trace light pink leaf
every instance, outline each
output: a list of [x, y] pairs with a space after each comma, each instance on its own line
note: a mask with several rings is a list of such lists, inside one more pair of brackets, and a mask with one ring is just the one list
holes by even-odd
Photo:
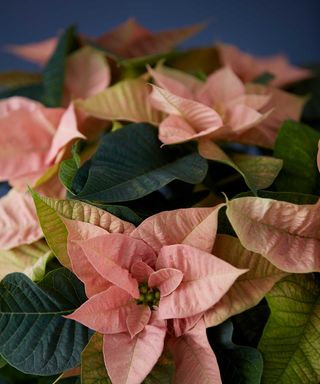
[[195, 101], [177, 96], [170, 92], [162, 88], [152, 85], [153, 90], [150, 96], [151, 103], [156, 108], [171, 115], [182, 116], [193, 128], [195, 133], [199, 133], [208, 130], [218, 130], [223, 124], [222, 120], [219, 114], [211, 108], [205, 105]]
[[90, 262], [97, 271], [107, 280], [130, 293], [134, 297], [139, 298], [139, 293], [137, 280], [132, 277], [130, 273], [131, 268], [136, 261], [143, 261], [150, 265], [154, 264], [156, 257], [151, 247], [150, 247], [142, 241], [122, 234], [110, 234], [101, 236], [78, 242]]
[[132, 338], [136, 336], [137, 334], [143, 330], [148, 323], [151, 316], [151, 310], [148, 306], [136, 304], [132, 306], [132, 309], [128, 315], [126, 321], [129, 332]]
[[172, 322], [173, 326], [174, 334], [177, 338], [183, 335], [193, 328], [203, 316], [205, 312], [201, 312], [198, 314], [193, 316], [177, 319], [173, 319]]
[[68, 56], [66, 67], [65, 80], [65, 87], [71, 98], [88, 98], [104, 90], [110, 83], [110, 69], [107, 61], [104, 55], [100, 52], [88, 46], [85, 46]]
[[23, 244], [30, 244], [44, 236], [43, 234], [38, 221], [33, 201], [29, 193], [18, 192], [13, 189], [9, 191], [9, 193], [0, 199], [0, 248], [6, 250], [16, 247]]
[[193, 99], [196, 91], [198, 89], [202, 86], [203, 82], [195, 78], [195, 77], [184, 72], [162, 66], [157, 66], [157, 68], [153, 69], [149, 66], [147, 66], [149, 74], [151, 75], [158, 86], [167, 90], [180, 97], [189, 99]]
[[230, 101], [241, 96], [245, 94], [245, 88], [242, 82], [232, 70], [230, 67], [225, 67], [216, 71], [211, 75], [208, 78], [205, 84], [202, 88], [197, 95], [197, 99], [201, 102], [209, 106], [213, 107], [220, 104], [225, 104]]
[[269, 113], [262, 114], [247, 106], [238, 104], [229, 110], [227, 116], [227, 123], [232, 129], [233, 133], [240, 134], [244, 131], [248, 130], [254, 126], [260, 123], [268, 117]]
[[139, 78], [137, 79], [130, 79], [122, 81], [110, 87], [96, 95], [84, 100], [76, 101], [75, 103], [76, 107], [84, 111], [90, 115], [105, 120], [125, 120], [135, 122], [148, 122], [157, 125], [162, 119], [162, 113], [154, 109], [151, 105], [149, 99], [149, 88], [145, 81]]
[[133, 18], [129, 18], [129, 19], [122, 23], [118, 25], [110, 31], [108, 31], [102, 35], [95, 39], [95, 43], [100, 46], [122, 57], [126, 57], [129, 55], [128, 50], [130, 49], [130, 45], [134, 44], [137, 41], [146, 37], [150, 36], [151, 32], [150, 32], [142, 26]]
[[266, 92], [266, 90], [270, 93], [271, 98], [267, 104], [259, 111], [262, 113], [272, 110], [266, 119], [256, 126], [244, 132], [239, 136], [237, 136], [237, 141], [244, 143], [262, 146], [268, 148], [273, 148], [278, 133], [284, 121], [288, 119], [299, 120], [304, 106], [307, 100], [306, 98], [300, 97], [275, 88], [263, 87], [256, 85], [250, 85], [247, 91], [257, 93], [262, 92]]
[[147, 37], [139, 39], [136, 43], [129, 47], [130, 49], [127, 56], [140, 56], [161, 53], [171, 50], [185, 40], [201, 31], [206, 25], [206, 23], [198, 23], [190, 26], [177, 29], [162, 31], [154, 33]]
[[77, 138], [80, 139], [85, 139], [85, 136], [79, 132], [77, 125], [77, 120], [73, 105], [71, 103], [61, 118], [59, 125], [53, 139], [49, 152], [47, 156], [46, 162], [48, 165], [52, 163], [59, 153], [68, 143]]
[[26, 110], [32, 112], [37, 110], [43, 108], [42, 104], [33, 100], [23, 97], [18, 96], [14, 96], [7, 99], [1, 100], [0, 101], [0, 118], [4, 117], [8, 115], [12, 112], [21, 109]]
[[227, 215], [243, 246], [249, 250], [260, 254], [281, 270], [294, 273], [304, 273], [320, 271], [320, 261], [319, 257], [320, 247], [320, 236], [319, 203], [312, 205], [296, 205], [291, 203], [256, 197], [244, 197], [227, 202]]
[[7, 180], [16, 179], [45, 169], [45, 163], [46, 157], [51, 145], [52, 139], [55, 133], [56, 129], [45, 117], [41, 109], [30, 110], [21, 108], [13, 111], [0, 118], [0, 144], [1, 148], [0, 155], [0, 161], [1, 165], [0, 174], [0, 180]]
[[214, 256], [213, 255], [188, 245], [174, 245], [170, 246], [164, 246], [160, 251], [156, 265], [156, 269], [167, 268], [174, 268], [180, 270], [183, 274], [183, 280], [176, 290], [169, 295], [164, 297], [161, 296], [159, 306], [159, 316], [164, 319], [177, 318], [181, 318], [193, 316], [208, 309], [220, 300], [223, 295], [228, 291], [236, 279], [247, 270], [242, 269], [238, 269]]
[[181, 282], [183, 278], [183, 273], [177, 269], [171, 268], [164, 268], [152, 273], [149, 278], [148, 286], [152, 288], [159, 288], [162, 298], [170, 294], [178, 287]]
[[131, 301], [131, 296], [125, 291], [115, 286], [111, 286], [108, 290], [98, 293], [90, 298], [70, 315], [64, 317], [77, 321], [91, 329], [92, 329], [104, 334], [110, 334], [119, 333], [127, 331], [126, 319], [135, 304]]
[[66, 225], [68, 232], [68, 243], [67, 247], [72, 269], [72, 270], [85, 285], [85, 290], [88, 297], [90, 297], [105, 290], [111, 286], [111, 285], [92, 265], [87, 258], [83, 250], [75, 240], [84, 240], [108, 233], [105, 229], [92, 224], [74, 220], [71, 220], [61, 217], [62, 221]]
[[104, 335], [103, 350], [105, 364], [112, 383], [117, 384], [141, 384], [145, 378], [159, 359], [163, 350], [164, 342], [166, 331], [165, 327], [160, 327], [152, 325], [146, 325], [145, 328], [132, 339], [129, 333], [123, 333], [112, 335]]
[[251, 55], [241, 51], [235, 46], [219, 43], [217, 47], [219, 51], [220, 59], [224, 65], [229, 65], [238, 76], [245, 82], [249, 82], [265, 73], [270, 73], [276, 77], [269, 84], [275, 87], [279, 87], [298, 81], [302, 80], [311, 76], [312, 72], [309, 70], [293, 66], [288, 62], [287, 58], [281, 55], [271, 56], [264, 58], [255, 57]]
[[140, 261], [134, 263], [131, 269], [131, 273], [134, 278], [140, 283], [141, 282], [147, 282], [149, 278], [149, 277], [154, 271], [149, 265], [144, 262]]
[[176, 338], [171, 338], [169, 341], [169, 345], [174, 357], [176, 368], [174, 383], [177, 384], [183, 383], [184, 384], [222, 384], [219, 369], [216, 358], [211, 348], [207, 339], [205, 326], [202, 319], [195, 327], [183, 336]]
[[51, 38], [38, 42], [20, 45], [10, 45], [6, 46], [6, 50], [15, 55], [24, 59], [35, 63], [40, 65], [44, 65], [48, 60], [51, 56], [55, 49], [57, 42], [57, 38]]
[[198, 132], [183, 117], [174, 115], [170, 115], [162, 121], [159, 126], [159, 140], [166, 144], [175, 144], [185, 142], [192, 140], [196, 140], [208, 137], [221, 132], [220, 128], [217, 133], [217, 128], [208, 129]]
[[195, 208], [181, 209], [170, 211], [165, 211], [152, 216], [143, 221], [131, 234], [132, 237], [143, 240], [158, 253], [163, 245], [183, 244], [187, 244], [195, 247], [207, 252], [211, 252], [216, 235], [218, 215], [219, 209], [225, 204], [221, 204], [211, 208]]
[[227, 235], [218, 235], [215, 244], [213, 251], [216, 256], [238, 268], [244, 269], [248, 269], [248, 272], [240, 276], [235, 282], [227, 293], [222, 297], [220, 301], [205, 313], [204, 318], [207, 327], [215, 326], [223, 322], [230, 317], [246, 310], [258, 304], [262, 299], [271, 289], [275, 283], [287, 274], [274, 266], [270, 262], [258, 254], [250, 251], [243, 247], [238, 239]]

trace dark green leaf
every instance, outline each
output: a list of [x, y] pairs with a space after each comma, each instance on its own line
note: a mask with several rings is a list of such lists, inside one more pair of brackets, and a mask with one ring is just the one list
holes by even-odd
[[55, 50], [45, 68], [43, 74], [44, 98], [45, 104], [49, 107], [58, 107], [62, 105], [62, 101], [64, 86], [64, 81], [66, 61], [67, 57], [77, 46], [76, 38], [75, 33], [75, 29], [72, 25], [63, 33], [58, 42]]
[[259, 348], [262, 353], [265, 365], [262, 382], [266, 384], [284, 384], [288, 383], [311, 384], [318, 384], [320, 380], [320, 286], [312, 274], [307, 275], [291, 275], [278, 282], [266, 297], [271, 310], [271, 314], [265, 328], [259, 344]]
[[10, 97], [17, 96], [26, 97], [36, 101], [43, 102], [43, 88], [42, 84], [33, 84], [35, 85], [30, 85], [18, 87], [2, 90], [0, 90], [0, 99], [8, 98]]
[[261, 354], [257, 349], [245, 346], [241, 346], [234, 344], [232, 340], [233, 328], [232, 322], [229, 319], [228, 321], [219, 326], [208, 329], [208, 337], [212, 343], [218, 362], [223, 384], [259, 384], [261, 379], [263, 368], [263, 362]]
[[74, 178], [76, 173], [80, 166], [79, 146], [79, 142], [77, 141], [72, 147], [71, 153], [73, 158], [65, 160], [61, 162], [59, 170], [59, 178], [61, 182], [66, 188], [68, 191], [72, 193], [72, 189], [71, 191], [73, 180]]
[[137, 226], [142, 222], [142, 218], [131, 209], [125, 206], [115, 205], [102, 204], [96, 203], [95, 206], [102, 209], [107, 211], [115, 216], [116, 216], [123, 220], [128, 221], [132, 223]]
[[320, 133], [310, 127], [297, 122], [290, 121], [286, 121], [279, 132], [275, 145], [274, 156], [283, 160], [283, 167], [275, 182], [275, 187], [277, 191], [286, 191], [310, 194], [318, 194], [319, 180], [319, 172], [316, 161], [318, 148], [318, 142], [320, 138]]
[[51, 272], [37, 285], [21, 273], [14, 273], [7, 276], [0, 282], [0, 352], [9, 364], [23, 372], [46, 376], [56, 374], [74, 367], [80, 363], [80, 355], [89, 338], [89, 329], [74, 321], [66, 319], [61, 316], [69, 314], [81, 305], [86, 299], [82, 283], [68, 270], [62, 268]]
[[268, 72], [264, 72], [253, 80], [254, 83], [266, 85], [270, 83], [275, 77], [272, 73]]
[[192, 184], [201, 183], [207, 172], [207, 161], [195, 153], [186, 155], [178, 158], [171, 149], [162, 148], [157, 136], [157, 130], [149, 124], [139, 123], [141, 124], [131, 124], [108, 134], [102, 139], [97, 151], [90, 161], [79, 169], [73, 183], [73, 192], [81, 199], [110, 203], [123, 202], [137, 199], [152, 193], [176, 179]]

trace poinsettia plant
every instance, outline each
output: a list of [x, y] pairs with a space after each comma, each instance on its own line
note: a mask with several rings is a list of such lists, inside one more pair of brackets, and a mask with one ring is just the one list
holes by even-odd
[[6, 47], [11, 53], [41, 65], [40, 73], [20, 72], [0, 73], [0, 176], [2, 196], [0, 200], [0, 383], [43, 383], [123, 384], [296, 383], [317, 384], [320, 380], [320, 220], [320, 124], [319, 72], [316, 67], [302, 68], [291, 65], [284, 56], [256, 57], [227, 44], [219, 43], [209, 47], [180, 50], [176, 48], [183, 40], [202, 29], [204, 24], [154, 34], [132, 19], [96, 38], [84, 36], [71, 27], [55, 38], [21, 46], [13, 45]]

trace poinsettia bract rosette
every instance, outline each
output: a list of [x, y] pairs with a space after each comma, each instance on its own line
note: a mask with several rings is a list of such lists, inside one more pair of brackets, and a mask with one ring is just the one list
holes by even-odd
[[57, 37], [24, 45], [7, 45], [8, 52], [39, 65], [39, 72], [0, 72], [0, 188], [0, 263], [0, 381], [6, 384], [28, 380], [34, 383], [133, 384], [290, 383], [315, 384], [319, 383], [320, 253], [320, 144], [319, 73], [317, 66], [306, 68], [294, 66], [284, 56], [256, 57], [220, 41], [210, 47], [175, 49], [182, 41], [205, 28], [204, 24], [153, 33], [132, 18], [98, 37], [84, 36], [71, 26]]

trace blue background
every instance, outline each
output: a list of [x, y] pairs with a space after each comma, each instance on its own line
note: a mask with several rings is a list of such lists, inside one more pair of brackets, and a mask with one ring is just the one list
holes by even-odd
[[[209, 27], [195, 38], [189, 40], [187, 46], [209, 44], [214, 41], [222, 41], [236, 44], [241, 48], [257, 54], [268, 54], [280, 52], [286, 52], [294, 63], [300, 63], [320, 61], [320, 0], [314, 0], [202, 0], [187, 1], [177, 0], [136, 0], [120, 0], [116, 1], [100, 0], [85, 1], [77, 0], [5, 0], [1, 0], [0, 11], [0, 46], [11, 43], [17, 44], [35, 41], [55, 35], [57, 31], [73, 23], [77, 24], [80, 31], [89, 35], [98, 35], [125, 20], [130, 16], [134, 16], [145, 26], [156, 31], [183, 26], [206, 20], [211, 22]], [[19, 69], [30, 69], [35, 68], [1, 51], [0, 56], [0, 70]]]

